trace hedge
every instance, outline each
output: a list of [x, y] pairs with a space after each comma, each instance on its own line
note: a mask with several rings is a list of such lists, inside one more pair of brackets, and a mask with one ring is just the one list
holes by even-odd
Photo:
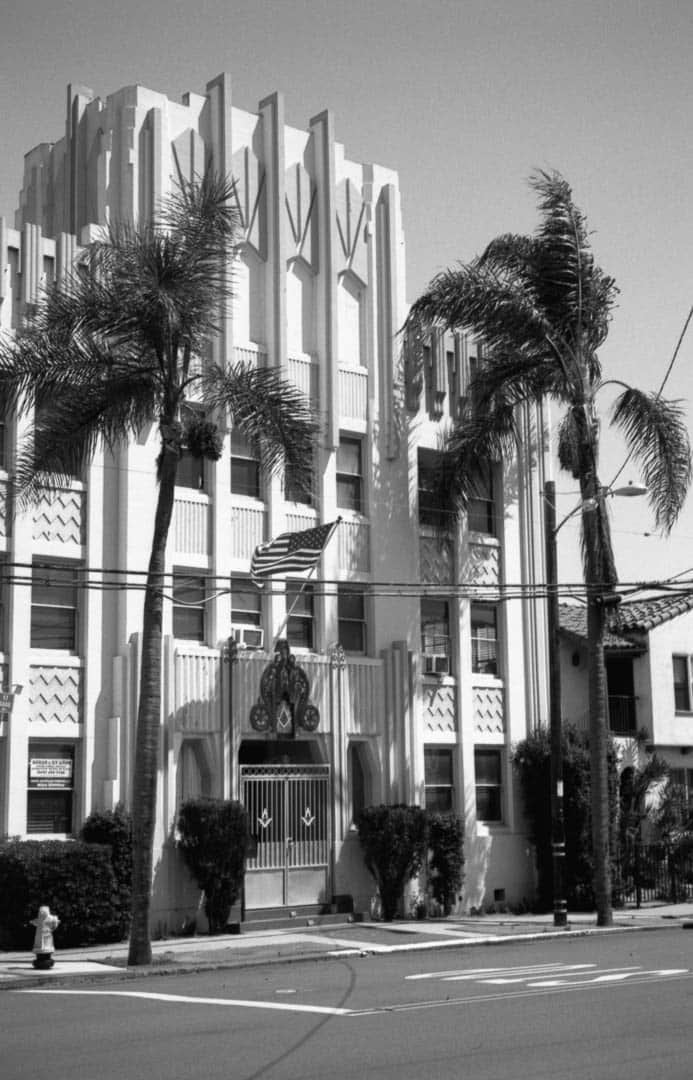
[[132, 887], [132, 822], [131, 817], [122, 804], [118, 804], [114, 810], [96, 811], [87, 817], [80, 831], [80, 839], [88, 843], [105, 845], [109, 848], [111, 861], [117, 885], [117, 911], [114, 915], [120, 925], [120, 935], [122, 939], [128, 935], [131, 919]]
[[248, 839], [248, 820], [246, 812], [241, 802], [203, 797], [188, 800], [181, 806], [177, 824], [179, 834], [178, 847], [192, 876], [205, 895], [205, 911], [209, 924], [209, 933], [222, 932], [226, 926], [231, 908], [242, 890]]
[[428, 878], [432, 896], [441, 906], [446, 917], [450, 914], [455, 904], [458, 891], [462, 884], [464, 861], [463, 849], [464, 831], [464, 822], [460, 816], [451, 812], [439, 812], [427, 811]]
[[[591, 794], [589, 740], [587, 734], [565, 723], [562, 732], [562, 753], [564, 792], [564, 824], [566, 843], [565, 866], [565, 894], [570, 910], [594, 910], [591, 822]], [[549, 731], [542, 727], [517, 744], [511, 759], [518, 776], [531, 839], [535, 846], [538, 886], [537, 904], [540, 910], [550, 910], [553, 898], [551, 830], [551, 752]], [[614, 741], [609, 738], [608, 751], [610, 826], [613, 851], [617, 832], [618, 810], [618, 785]]]
[[79, 841], [13, 841], [0, 843], [0, 947], [15, 949], [32, 949], [35, 929], [29, 921], [37, 916], [39, 906], [46, 905], [61, 921], [53, 935], [56, 949], [87, 944], [114, 942], [122, 939], [121, 916], [117, 884], [108, 847]]
[[366, 807], [358, 816], [357, 827], [366, 865], [377, 882], [381, 900], [384, 921], [393, 921], [405, 884], [419, 873], [424, 861], [427, 827], [425, 810], [421, 807], [397, 804]]

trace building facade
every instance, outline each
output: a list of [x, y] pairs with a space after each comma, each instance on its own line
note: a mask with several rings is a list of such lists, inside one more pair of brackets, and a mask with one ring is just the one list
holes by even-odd
[[[610, 619], [605, 645], [610, 729], [619, 751], [621, 768], [641, 768], [650, 753], [654, 752], [669, 766], [671, 783], [681, 791], [687, 804], [693, 808], [693, 764], [690, 755], [693, 750], [693, 597], [684, 593], [654, 595], [635, 600], [623, 600]], [[561, 665], [563, 718], [580, 729], [588, 730], [588, 680], [586, 626], [584, 608], [561, 606]]]
[[[275, 367], [304, 390], [323, 418], [310, 499], [294, 491], [290, 476], [264, 476], [254, 449], [229, 432], [219, 463], [182, 459], [168, 554], [171, 587], [166, 617], [154, 911], [159, 928], [173, 930], [194, 913], [198, 901], [175, 850], [175, 819], [182, 799], [199, 793], [242, 799], [249, 810], [255, 843], [246, 878], [247, 911], [341, 902], [366, 911], [375, 886], [364, 867], [353, 819], [365, 804], [405, 802], [458, 811], [465, 818], [465, 881], [458, 905], [466, 910], [527, 899], [533, 892], [533, 865], [509, 760], [512, 744], [547, 717], [542, 606], [508, 585], [543, 579], [537, 518], [542, 467], [530, 455], [491, 469], [466, 521], [440, 536], [427, 501], [427, 484], [442, 429], [456, 414], [479, 349], [473, 341], [439, 335], [426, 346], [418, 373], [401, 365], [398, 332], [406, 316], [404, 242], [397, 173], [348, 160], [327, 111], [299, 130], [286, 123], [282, 95], [271, 95], [252, 113], [232, 106], [230, 79], [222, 75], [179, 103], [141, 86], [125, 87], [102, 101], [85, 88], [68, 87], [65, 136], [29, 152], [14, 228], [0, 222], [0, 321], [10, 333], [45, 284], [69, 271], [80, 249], [106, 220], [146, 218], [177, 177], [193, 177], [209, 162], [234, 179], [243, 234], [233, 265], [234, 296], [221, 318], [214, 359]], [[0, 655], [8, 708], [0, 721], [0, 834], [70, 837], [90, 811], [130, 800], [143, 594], [155, 499], [156, 430], [111, 455], [100, 452], [83, 477], [13, 519], [3, 498], [21, 428], [5, 416], [0, 481], [0, 548], [3, 553], [3, 635]], [[258, 543], [339, 518], [340, 523], [309, 580], [274, 578], [260, 590], [249, 577], [250, 558]], [[285, 639], [313, 710], [303, 726], [272, 707], [275, 645]]]

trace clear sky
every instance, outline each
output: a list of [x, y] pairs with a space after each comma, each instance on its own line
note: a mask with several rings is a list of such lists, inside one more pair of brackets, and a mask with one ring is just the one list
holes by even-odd
[[[337, 137], [351, 159], [377, 162], [399, 171], [407, 246], [408, 297], [412, 300], [437, 270], [475, 255], [497, 233], [531, 231], [536, 221], [534, 202], [525, 180], [535, 167], [557, 169], [569, 180], [594, 232], [594, 249], [603, 268], [615, 277], [622, 294], [601, 359], [607, 375], [657, 389], [693, 300], [693, 142], [689, 134], [693, 89], [693, 4], [688, 0], [244, 0], [207, 0], [185, 4], [169, 0], [3, 0], [0, 9], [0, 211], [12, 221], [26, 151], [41, 141], [54, 141], [63, 134], [67, 83], [82, 83], [102, 97], [135, 81], [178, 98], [187, 90], [203, 92], [206, 82], [223, 70], [232, 73], [235, 104], [250, 110], [275, 89], [284, 93], [287, 121], [301, 128], [324, 107], [333, 110]], [[693, 493], [668, 543], [644, 534], [653, 528], [643, 500], [613, 500], [613, 530], [622, 581], [662, 579], [693, 567]], [[684, 399], [693, 418], [693, 328], [667, 386], [668, 395]], [[576, 523], [570, 520], [561, 531], [561, 572], [566, 581], [579, 578]], [[602, 473], [606, 483], [625, 456], [621, 443], [605, 435]], [[574, 490], [572, 479], [558, 476], [558, 490]], [[559, 512], [570, 510], [575, 496], [564, 495]], [[630, 465], [621, 480], [639, 479]]]

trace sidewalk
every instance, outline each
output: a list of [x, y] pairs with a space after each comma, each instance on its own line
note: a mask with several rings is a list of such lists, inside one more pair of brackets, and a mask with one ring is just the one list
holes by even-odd
[[155, 974], [171, 974], [213, 969], [234, 969], [260, 964], [340, 956], [365, 956], [373, 954], [493, 944], [510, 941], [619, 932], [636, 929], [693, 928], [693, 903], [674, 905], [652, 905], [638, 909], [621, 909], [615, 912], [613, 928], [597, 928], [594, 914], [569, 914], [567, 929], [555, 929], [552, 914], [534, 915], [498, 914], [430, 920], [398, 920], [389, 924], [381, 922], [350, 922], [322, 926], [312, 921], [280, 930], [244, 930], [239, 934], [171, 938], [152, 943], [153, 963], [148, 967], [126, 968], [128, 942], [55, 951], [53, 968], [46, 972], [33, 969], [33, 952], [0, 952], [0, 990], [30, 986], [119, 978], [126, 979]]

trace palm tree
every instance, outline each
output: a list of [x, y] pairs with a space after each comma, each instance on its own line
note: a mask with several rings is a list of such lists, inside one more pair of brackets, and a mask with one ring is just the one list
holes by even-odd
[[44, 296], [23, 333], [0, 344], [0, 392], [9, 408], [34, 415], [33, 434], [19, 452], [15, 480], [19, 506], [28, 504], [40, 491], [82, 471], [100, 443], [112, 451], [153, 423], [159, 428], [160, 450], [157, 460], [158, 492], [144, 603], [141, 669], [132, 801], [133, 823], [133, 908], [128, 964], [145, 964], [151, 961], [150, 912], [161, 700], [162, 622], [165, 551], [172, 517], [177, 469], [183, 448], [194, 440], [198, 451], [210, 458], [219, 458], [222, 439], [214, 423], [194, 421], [186, 404], [192, 397], [212, 415], [232, 423], [259, 446], [265, 466], [272, 471], [285, 461], [300, 482], [309, 469], [317, 426], [305, 397], [274, 370], [201, 362], [218, 328], [219, 313], [230, 292], [230, 268], [238, 236], [237, 216], [231, 201], [233, 184], [210, 173], [186, 183], [164, 202], [155, 220], [137, 225], [119, 222], [106, 228], [104, 237], [84, 249], [78, 270]]
[[[470, 331], [484, 340], [484, 360], [473, 377], [465, 409], [445, 440], [439, 481], [455, 511], [464, 513], [481, 465], [512, 453], [518, 440], [517, 405], [550, 399], [563, 410], [558, 433], [558, 463], [579, 482], [581, 499], [582, 549], [588, 614], [590, 743], [592, 786], [592, 826], [595, 866], [594, 887], [599, 926], [611, 924], [607, 758], [607, 700], [603, 643], [608, 606], [618, 603], [616, 573], [603, 487], [598, 472], [600, 422], [596, 395], [606, 385], [597, 352], [606, 338], [617, 291], [614, 281], [595, 264], [584, 214], [575, 205], [569, 185], [559, 173], [536, 172], [529, 181], [538, 195], [539, 224], [534, 236], [508, 234], [494, 239], [480, 257], [438, 275], [413, 305], [405, 325], [405, 343], [415, 363], [424, 335], [441, 329]], [[622, 430], [630, 453], [640, 464], [658, 527], [668, 533], [680, 512], [691, 477], [691, 458], [687, 430], [680, 406], [621, 383], [610, 420]]]

